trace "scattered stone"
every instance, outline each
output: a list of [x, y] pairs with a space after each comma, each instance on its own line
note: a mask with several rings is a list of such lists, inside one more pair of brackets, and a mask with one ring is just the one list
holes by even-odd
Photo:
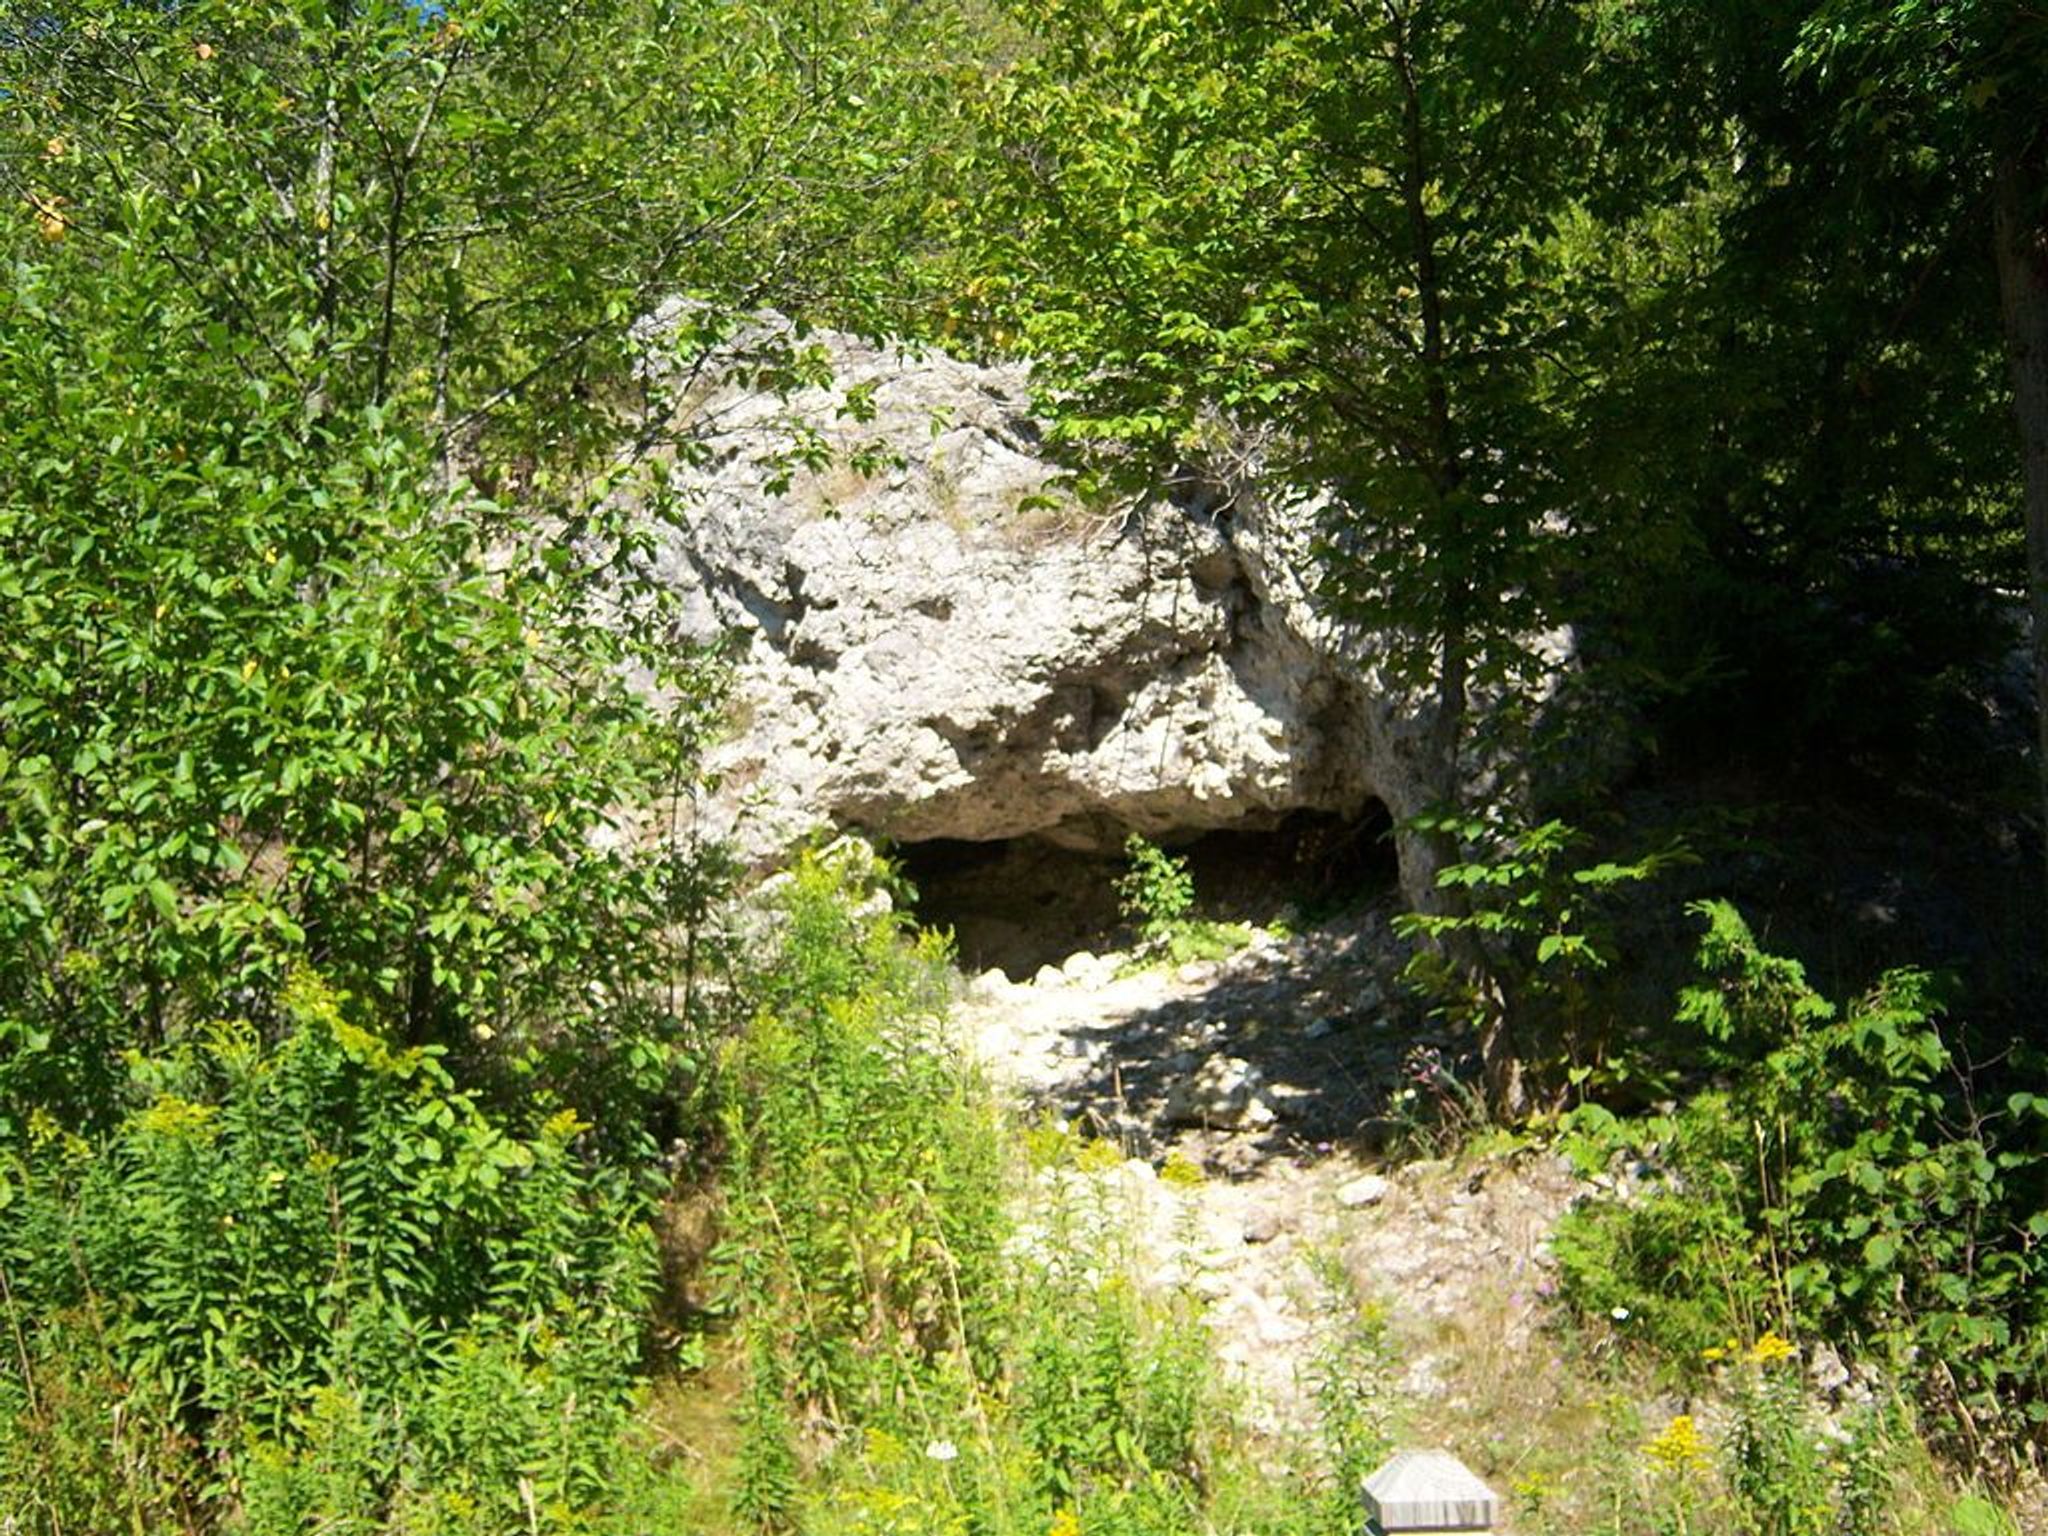
[[1254, 1128], [1270, 1125], [1276, 1117], [1262, 1074], [1242, 1057], [1211, 1056], [1191, 1075], [1175, 1083], [1166, 1095], [1165, 1116], [1170, 1125]]
[[1314, 1091], [1291, 1083], [1275, 1083], [1270, 1086], [1266, 1097], [1277, 1115], [1287, 1118], [1293, 1118], [1304, 1113], [1307, 1104], [1315, 1098]]
[[968, 986], [968, 996], [977, 1001], [993, 1001], [1007, 996], [1013, 985], [1006, 973], [998, 968], [990, 968], [975, 976]]
[[1823, 1342], [1813, 1345], [1809, 1367], [1810, 1376], [1817, 1390], [1826, 1396], [1834, 1396], [1850, 1383], [1850, 1374], [1837, 1351], [1828, 1343]]
[[1339, 1187], [1336, 1192], [1336, 1200], [1344, 1209], [1359, 1209], [1379, 1205], [1391, 1190], [1391, 1183], [1386, 1177], [1375, 1174], [1366, 1174]]
[[1267, 1345], [1283, 1345], [1297, 1342], [1308, 1333], [1307, 1325], [1297, 1318], [1287, 1316], [1276, 1308], [1262, 1307], [1255, 1313], [1257, 1333], [1260, 1342]]
[[[1153, 1292], [1198, 1298], [1219, 1366], [1243, 1395], [1244, 1423], [1265, 1422], [1279, 1438], [1312, 1433], [1316, 1410], [1309, 1383], [1319, 1338], [1350, 1316], [1315, 1266], [1329, 1256], [1369, 1295], [1384, 1297], [1430, 1357], [1405, 1382], [1397, 1369], [1387, 1385], [1404, 1395], [1434, 1396], [1460, 1389], [1465, 1351], [1432, 1349], [1434, 1330], [1497, 1305], [1510, 1338], [1526, 1339], [1539, 1326], [1556, 1283], [1529, 1266], [1554, 1216], [1584, 1187], [1551, 1157], [1500, 1161], [1475, 1195], [1467, 1189], [1475, 1164], [1350, 1162], [1367, 1133], [1399, 1148], [1413, 1127], [1405, 1122], [1360, 1123], [1384, 1084], [1397, 1083], [1408, 1021], [1395, 1016], [1391, 1033], [1369, 1032], [1375, 1017], [1358, 1008], [1359, 956], [1346, 959], [1339, 939], [1320, 932], [1290, 941], [1272, 979], [1242, 961], [1191, 969], [1207, 986], [1162, 970], [1117, 976], [1117, 955], [1069, 953], [1026, 986], [991, 974], [975, 978], [958, 1016], [996, 1077], [1016, 1090], [1034, 1119], [1051, 1109], [1140, 1160], [1089, 1174], [1069, 1167], [1028, 1197], [1027, 1216], [1065, 1199], [1124, 1229], [1135, 1281]], [[1020, 1250], [1052, 1264], [1043, 1220]], [[1169, 1153], [1204, 1170], [1200, 1182], [1165, 1171]], [[1344, 1073], [1333, 1073], [1329, 1047], [1304, 1038], [1345, 1042]], [[1253, 1045], [1249, 1026], [1263, 1023], [1265, 1040]]]
[[1277, 1212], [1268, 1210], [1255, 1213], [1245, 1222], [1242, 1239], [1248, 1244], [1259, 1245], [1270, 1243], [1288, 1229], [1289, 1223]]

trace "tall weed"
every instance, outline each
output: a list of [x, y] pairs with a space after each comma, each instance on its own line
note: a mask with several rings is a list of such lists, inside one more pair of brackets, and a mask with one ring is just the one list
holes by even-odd
[[[0, 1357], [0, 1378], [15, 1410], [0, 1426], [0, 1452], [26, 1529], [56, 1531], [156, 1524], [166, 1508], [202, 1527], [238, 1510], [253, 1529], [364, 1528], [427, 1499], [501, 1522], [535, 1504], [579, 1510], [602, 1497], [610, 1448], [624, 1426], [653, 1268], [648, 1183], [580, 1151], [587, 1126], [542, 1101], [520, 1117], [493, 1114], [452, 1082], [435, 1047], [402, 1049], [349, 1020], [347, 1000], [302, 973], [285, 989], [283, 1033], [271, 1044], [243, 1025], [215, 1024], [129, 1062], [131, 1111], [102, 1141], [46, 1136], [12, 1164], [13, 1201], [0, 1211], [0, 1271], [14, 1350]], [[86, 1475], [110, 1428], [120, 1479]]]

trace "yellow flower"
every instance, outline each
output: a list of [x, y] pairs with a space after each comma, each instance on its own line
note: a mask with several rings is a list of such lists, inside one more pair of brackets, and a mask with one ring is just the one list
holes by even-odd
[[544, 1140], [564, 1146], [583, 1132], [592, 1128], [592, 1123], [581, 1121], [574, 1109], [566, 1108], [558, 1111], [547, 1120], [540, 1131]]
[[215, 1131], [214, 1122], [218, 1114], [218, 1107], [191, 1102], [170, 1094], [161, 1094], [152, 1105], [137, 1116], [137, 1123], [144, 1131], [176, 1140], [211, 1141]]
[[1643, 1446], [1643, 1452], [1650, 1460], [1666, 1471], [1683, 1474], [1704, 1469], [1710, 1462], [1709, 1444], [1700, 1432], [1692, 1415], [1683, 1414], [1673, 1417], [1662, 1431]]
[[1748, 1359], [1756, 1365], [1765, 1366], [1796, 1357], [1797, 1348], [1787, 1340], [1773, 1331], [1766, 1331], [1748, 1351]]
[[1123, 1154], [1116, 1144], [1105, 1139], [1094, 1139], [1083, 1143], [1076, 1155], [1075, 1164], [1083, 1173], [1100, 1173], [1119, 1166], [1125, 1161]]
[[1077, 1516], [1071, 1507], [1063, 1506], [1056, 1512], [1046, 1536], [1082, 1536], [1082, 1528]]

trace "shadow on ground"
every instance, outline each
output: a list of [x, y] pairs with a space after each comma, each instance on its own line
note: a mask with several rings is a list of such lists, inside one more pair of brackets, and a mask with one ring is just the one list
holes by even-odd
[[1091, 989], [1085, 963], [1044, 1001], [1066, 1013], [1057, 1047], [1072, 1065], [1029, 1092], [1041, 1105], [1122, 1143], [1135, 1156], [1153, 1158], [1175, 1149], [1219, 1172], [1243, 1177], [1274, 1157], [1309, 1162], [1339, 1150], [1355, 1155], [1382, 1155], [1417, 1137], [1436, 1109], [1452, 1047], [1395, 981], [1404, 951], [1392, 934], [1389, 902], [1287, 940], [1267, 940], [1223, 963], [1189, 965], [1145, 988], [1129, 977]]

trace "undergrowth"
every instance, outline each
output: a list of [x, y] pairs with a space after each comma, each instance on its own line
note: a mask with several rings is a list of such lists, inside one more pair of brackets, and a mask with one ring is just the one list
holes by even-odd
[[1863, 1369], [1913, 1388], [1938, 1439], [1965, 1464], [2017, 1470], [2041, 1436], [2048, 1297], [2036, 1250], [2048, 1227], [2041, 1205], [2048, 1100], [2023, 1091], [1986, 1103], [1944, 1023], [1940, 983], [1923, 972], [1893, 971], [1868, 995], [1840, 1008], [1813, 990], [1797, 962], [1764, 952], [1732, 907], [1703, 905], [1702, 983], [1686, 992], [1679, 1014], [1716, 1079], [1669, 1112], [1626, 1122], [1593, 1105], [1571, 1114], [1571, 1147], [1588, 1169], [1613, 1162], [1639, 1166], [1650, 1176], [1630, 1198], [1589, 1203], [1568, 1216], [1555, 1242], [1567, 1299], [1586, 1317], [1626, 1314], [1633, 1337], [1684, 1375], [1696, 1376], [1727, 1339], [1755, 1340], [1769, 1333], [1823, 1343]]
[[235, 1023], [197, 1028], [158, 1055], [130, 1054], [132, 1112], [97, 1141], [45, 1126], [13, 1163], [0, 1207], [0, 1292], [11, 1349], [0, 1375], [0, 1506], [10, 1531], [464, 1532], [511, 1529], [583, 1530], [610, 1503], [614, 1447], [628, 1424], [653, 1269], [647, 1179], [591, 1156], [584, 1121], [541, 1100], [522, 1115], [492, 1109], [452, 1082], [437, 1047], [401, 1048], [353, 1021], [350, 1000], [303, 973], [282, 994], [283, 1029], [271, 1040]]
[[1186, 859], [1174, 857], [1138, 834], [1132, 834], [1124, 847], [1129, 866], [1116, 882], [1122, 916], [1136, 927], [1140, 939], [1128, 962], [1128, 969], [1222, 960], [1244, 948], [1256, 936], [1248, 925], [1195, 917], [1195, 886]]
[[[1157, 1250], [1135, 1190], [1182, 1211], [1191, 1250], [1203, 1173], [1177, 1157], [1156, 1170], [1059, 1122], [1018, 1127], [947, 1032], [945, 947], [900, 917], [887, 870], [859, 843], [807, 855], [770, 889], [732, 995], [752, 1008], [718, 1054], [706, 1096], [724, 1169], [712, 1313], [680, 1348], [649, 1354], [652, 1180], [600, 1155], [581, 1119], [542, 1093], [517, 1110], [458, 1087], [438, 1047], [404, 1047], [354, 1021], [350, 999], [303, 973], [285, 994], [281, 1031], [213, 1024], [130, 1061], [129, 1113], [97, 1141], [41, 1124], [0, 1194], [0, 1491], [8, 1531], [622, 1536], [654, 1530], [866, 1536], [1352, 1536], [1361, 1481], [1405, 1438], [1441, 1434], [1501, 1488], [1530, 1536], [1901, 1536], [1946, 1526], [1963, 1536], [2011, 1536], [1997, 1502], [1951, 1488], [1928, 1455], [1905, 1383], [1937, 1361], [1959, 1395], [2011, 1391], [2033, 1345], [1996, 1288], [1951, 1300], [1953, 1327], [1937, 1332], [1959, 1231], [1991, 1238], [2026, 1159], [1956, 1139], [1927, 994], [1910, 977], [1839, 1015], [1717, 910], [1690, 1016], [1728, 1055], [1728, 1090], [1636, 1127], [1583, 1111], [1563, 1143], [1590, 1167], [1660, 1158], [1666, 1175], [1641, 1199], [1581, 1206], [1556, 1242], [1566, 1307], [1547, 1334], [1478, 1308], [1440, 1389], [1409, 1390], [1401, 1340], [1333, 1254], [1316, 1266], [1306, 1381], [1314, 1425], [1280, 1430], [1218, 1369], [1193, 1265]], [[1672, 1404], [1639, 1375], [1650, 1355], [1689, 1361]], [[1854, 1260], [1894, 1259], [1894, 1281], [1873, 1295], [1845, 1283]], [[1865, 1367], [1816, 1393], [1823, 1338]], [[1760, 1147], [1764, 1207], [1745, 1205], [1737, 1150]], [[1988, 1288], [2015, 1271], [1986, 1255], [1963, 1279]]]
[[[1344, 1446], [1292, 1448], [1284, 1474], [1270, 1475], [1276, 1449], [1244, 1435], [1212, 1365], [1201, 1300], [1182, 1283], [1161, 1283], [1131, 1232], [1124, 1153], [1059, 1126], [1017, 1134], [943, 1029], [942, 948], [909, 930], [871, 891], [878, 873], [863, 851], [847, 846], [802, 860], [783, 887], [780, 953], [758, 983], [763, 1006], [727, 1061], [726, 1127], [733, 1150], [720, 1266], [745, 1379], [738, 1414], [742, 1442], [729, 1503], [740, 1528], [831, 1536], [921, 1536], [952, 1532], [1010, 1536], [1189, 1536], [1218, 1529], [1324, 1536], [1352, 1530], [1360, 1417], [1350, 1416]], [[1355, 1391], [1333, 1366], [1326, 1389], [1336, 1398]], [[1337, 1316], [1331, 1337], [1350, 1339], [1354, 1318]], [[1173, 1165], [1171, 1178], [1200, 1180], [1192, 1167]]]

